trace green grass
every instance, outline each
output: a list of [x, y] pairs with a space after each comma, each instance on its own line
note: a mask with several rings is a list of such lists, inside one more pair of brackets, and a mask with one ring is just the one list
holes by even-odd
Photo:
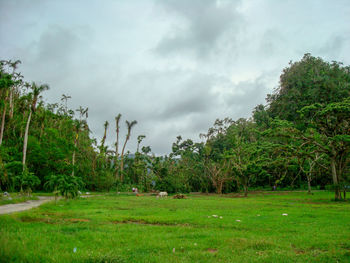
[[[184, 199], [158, 199], [153, 196], [109, 195], [78, 199], [69, 201], [61, 200], [57, 204], [51, 203], [29, 211], [10, 215], [0, 216], [0, 261], [7, 262], [180, 262], [350, 262], [350, 202], [332, 202], [333, 192], [317, 192], [311, 196], [303, 192], [265, 192], [252, 194], [247, 198], [238, 198], [234, 195], [219, 196], [213, 195], [194, 195]], [[212, 215], [220, 216], [215, 219]]]
[[38, 200], [38, 199], [34, 193], [32, 196], [30, 196], [22, 195], [18, 193], [10, 193], [10, 200], [8, 197], [1, 195], [0, 198], [0, 207], [1, 205], [14, 204], [24, 202], [28, 200]]

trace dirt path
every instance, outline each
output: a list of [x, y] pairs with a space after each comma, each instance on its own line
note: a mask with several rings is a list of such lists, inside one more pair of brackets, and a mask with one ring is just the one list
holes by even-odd
[[16, 204], [12, 204], [4, 205], [0, 206], [0, 215], [2, 214], [6, 214], [23, 211], [28, 210], [32, 208], [40, 206], [40, 205], [50, 201], [54, 200], [54, 197], [52, 196], [38, 196], [39, 200], [29, 200], [25, 202]]

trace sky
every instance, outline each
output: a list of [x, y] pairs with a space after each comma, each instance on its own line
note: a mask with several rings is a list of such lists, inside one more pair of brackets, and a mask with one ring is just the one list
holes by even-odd
[[135, 151], [138, 134], [146, 135], [142, 145], [151, 146], [152, 152], [158, 155], [170, 153], [172, 144], [178, 135], [199, 142], [199, 133], [206, 133], [216, 119], [250, 117], [255, 105], [265, 104], [266, 95], [278, 87], [280, 74], [290, 61], [299, 61], [306, 52], [329, 61], [341, 61], [346, 65], [350, 65], [350, 0], [156, 0], [0, 0], [0, 59], [20, 59], [22, 63], [19, 68], [26, 80], [49, 84], [50, 90], [43, 94], [46, 103], [61, 102], [62, 94], [72, 96], [67, 105], [74, 110], [81, 106], [89, 108], [88, 122], [93, 136], [100, 142], [104, 129], [103, 125], [106, 120], [110, 123], [107, 135], [107, 142], [113, 149], [115, 141], [115, 117], [121, 112], [121, 138], [125, 138], [126, 130], [125, 120], [138, 120], [127, 147], [131, 152]]

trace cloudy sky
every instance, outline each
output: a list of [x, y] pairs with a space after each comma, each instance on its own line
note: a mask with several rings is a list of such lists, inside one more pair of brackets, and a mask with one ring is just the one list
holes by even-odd
[[26, 0], [0, 0], [0, 59], [19, 59], [23, 62], [19, 69], [27, 80], [50, 84], [50, 90], [43, 95], [48, 103], [60, 102], [62, 93], [72, 97], [68, 104], [70, 108], [76, 109], [80, 106], [89, 107], [89, 124], [94, 136], [100, 141], [103, 134], [103, 122], [109, 121], [108, 139], [109, 145], [113, 145], [115, 136], [114, 118], [118, 113], [122, 114], [122, 126], [125, 131], [125, 120], [138, 120], [128, 149], [134, 151], [137, 134], [147, 135], [143, 145], [150, 145], [155, 154], [169, 153], [177, 135], [199, 141], [199, 133], [206, 132], [217, 118], [230, 117], [234, 119], [250, 116], [256, 104], [265, 103], [265, 96], [277, 87], [280, 73], [290, 60], [299, 60], [305, 52], [329, 60], [343, 61], [345, 65], [350, 65], [350, 0], [344, 0], [189, 0]]

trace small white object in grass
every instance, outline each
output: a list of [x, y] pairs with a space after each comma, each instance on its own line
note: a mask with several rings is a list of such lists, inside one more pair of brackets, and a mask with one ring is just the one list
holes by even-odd
[[259, 214], [256, 216], [260, 216], [260, 214]]
[[236, 220], [236, 222], [241, 222], [241, 220]]
[[86, 195], [89, 195], [90, 193], [91, 192], [86, 192]]
[[197, 243], [194, 243], [194, 246], [197, 246]]
[[281, 214], [284, 216], [288, 216], [289, 215], [285, 213]]
[[175, 248], [173, 248], [173, 253], [175, 253]]
[[217, 215], [213, 215], [211, 216], [217, 218], [219, 216]]
[[220, 216], [220, 220], [221, 219], [224, 217]]
[[76, 253], [77, 249], [78, 248], [74, 247], [73, 252]]
[[162, 198], [163, 197], [167, 197], [168, 195], [168, 193], [166, 192], [159, 192], [157, 196], [158, 197]]

